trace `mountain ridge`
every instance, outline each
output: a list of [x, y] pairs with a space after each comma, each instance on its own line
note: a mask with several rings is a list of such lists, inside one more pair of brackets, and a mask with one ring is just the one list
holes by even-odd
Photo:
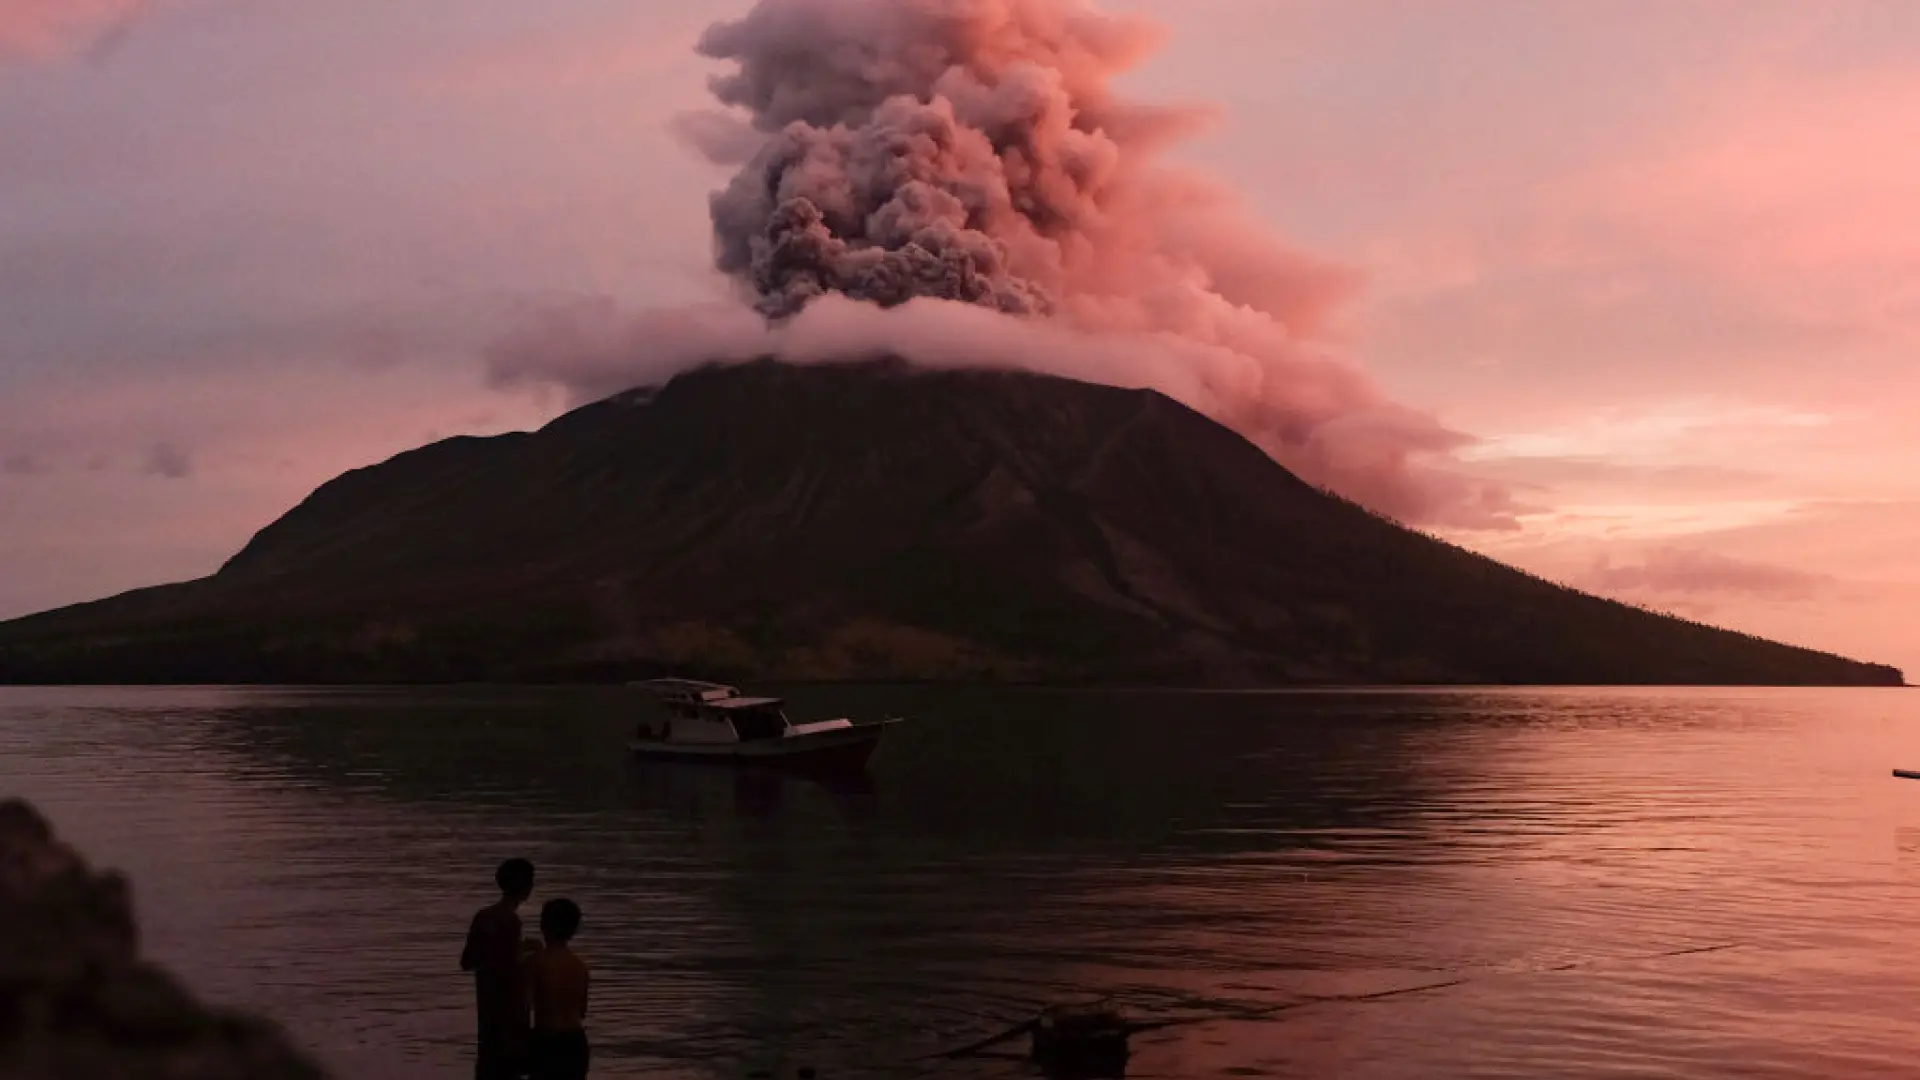
[[1308, 485], [1237, 434], [1160, 394], [1009, 371], [919, 369], [895, 360], [798, 367], [766, 361], [704, 368], [571, 410], [536, 431], [442, 440], [334, 478], [258, 533], [213, 575], [0, 624], [0, 681], [382, 682], [574, 680], [678, 672], [738, 679], [911, 679], [1215, 686], [1540, 683], [1900, 685], [1899, 671], [1642, 611], [1545, 581], [1395, 524]]

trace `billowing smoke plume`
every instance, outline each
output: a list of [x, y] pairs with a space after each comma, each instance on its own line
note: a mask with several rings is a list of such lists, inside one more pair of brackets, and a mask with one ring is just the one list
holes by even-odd
[[764, 0], [742, 20], [713, 26], [700, 41], [703, 54], [738, 65], [737, 72], [713, 80], [721, 102], [745, 110], [763, 140], [730, 185], [712, 199], [718, 266], [748, 286], [761, 312], [783, 318], [829, 292], [892, 307], [919, 296], [955, 300], [1015, 314], [1048, 314], [1118, 227], [1130, 159], [1138, 159], [1165, 118], [1111, 101], [1105, 82], [1140, 58], [1154, 37], [1149, 28], [1057, 0]]
[[[1503, 493], [1467, 481], [1437, 464], [1467, 439], [1388, 401], [1360, 370], [1324, 350], [1321, 332], [1357, 286], [1351, 274], [1288, 250], [1206, 178], [1163, 164], [1159, 151], [1205, 119], [1200, 111], [1140, 106], [1118, 99], [1109, 82], [1150, 54], [1160, 35], [1148, 24], [1099, 12], [1084, 0], [761, 0], [742, 18], [710, 27], [699, 50], [730, 67], [711, 84], [724, 109], [681, 118], [683, 138], [736, 174], [711, 200], [717, 265], [760, 316], [747, 324], [716, 312], [660, 319], [631, 337], [657, 359], [679, 340], [694, 360], [769, 353], [794, 358], [853, 359], [888, 350], [922, 363], [1012, 366], [1162, 391], [1240, 431], [1297, 472], [1403, 520], [1483, 526], [1511, 522]], [[493, 357], [501, 375], [553, 373], [524, 336]], [[576, 376], [600, 365], [578, 354], [566, 364]]]

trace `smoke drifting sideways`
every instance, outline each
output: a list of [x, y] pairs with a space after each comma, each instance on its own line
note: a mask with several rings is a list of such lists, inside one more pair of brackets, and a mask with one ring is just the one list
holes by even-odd
[[1009, 367], [1163, 392], [1234, 429], [1303, 477], [1408, 523], [1477, 528], [1514, 527], [1510, 496], [1449, 468], [1448, 454], [1473, 440], [1391, 400], [1359, 369], [1326, 348], [1329, 322], [1360, 287], [1357, 276], [1280, 244], [1219, 184], [1162, 160], [1166, 147], [1204, 125], [1206, 110], [1129, 104], [1112, 93], [1111, 82], [1151, 54], [1162, 36], [1150, 23], [1097, 11], [1085, 0], [761, 0], [742, 18], [710, 26], [698, 50], [732, 69], [710, 83], [721, 108], [681, 118], [681, 137], [734, 175], [710, 200], [717, 265], [744, 303], [623, 317], [604, 305], [555, 310], [500, 343], [489, 357], [498, 380], [560, 380], [581, 396], [614, 391], [695, 363], [772, 356], [799, 362], [856, 360], [887, 352], [924, 365]]

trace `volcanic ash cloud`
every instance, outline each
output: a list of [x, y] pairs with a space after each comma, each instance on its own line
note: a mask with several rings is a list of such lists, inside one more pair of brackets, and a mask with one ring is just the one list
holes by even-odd
[[[1445, 456], [1467, 439], [1389, 401], [1361, 371], [1324, 350], [1320, 331], [1357, 285], [1351, 275], [1282, 246], [1207, 177], [1163, 164], [1159, 151], [1206, 119], [1202, 111], [1122, 102], [1109, 83], [1153, 52], [1161, 36], [1149, 23], [1100, 12], [1080, 0], [762, 0], [742, 18], [709, 27], [698, 50], [728, 67], [711, 82], [722, 109], [682, 118], [679, 132], [715, 162], [738, 170], [711, 199], [716, 263], [761, 318], [754, 352], [782, 355], [843, 347], [849, 358], [881, 341], [919, 362], [948, 363], [959, 346], [978, 345], [981, 362], [1160, 390], [1236, 429], [1303, 476], [1404, 520], [1485, 526], [1510, 521], [1503, 495], [1447, 471]], [[740, 352], [744, 333], [733, 322], [704, 358]], [[997, 323], [939, 310], [953, 304], [992, 315]]]

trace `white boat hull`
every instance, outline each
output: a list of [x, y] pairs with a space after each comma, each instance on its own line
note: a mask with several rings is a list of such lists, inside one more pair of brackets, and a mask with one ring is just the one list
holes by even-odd
[[637, 739], [629, 742], [628, 749], [640, 757], [815, 767], [857, 768], [863, 766], [876, 748], [885, 730], [899, 721], [889, 721], [794, 731], [782, 737], [726, 742], [689, 742], [655, 739]]

